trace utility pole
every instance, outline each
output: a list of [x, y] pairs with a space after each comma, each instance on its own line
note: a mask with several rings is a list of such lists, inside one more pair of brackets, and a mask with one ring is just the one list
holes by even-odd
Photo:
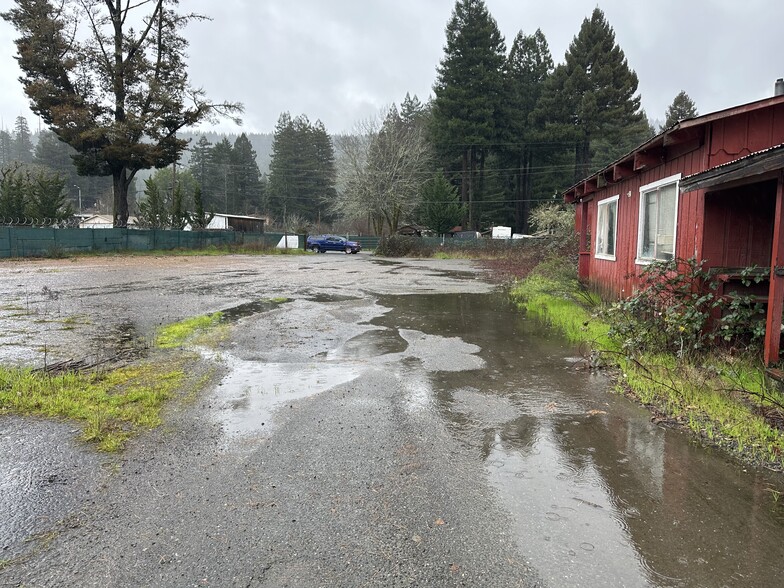
[[172, 177], [171, 196], [172, 200], [173, 200], [176, 189], [176, 181], [177, 167], [177, 163], [175, 160], [172, 164]]
[[284, 199], [283, 217], [284, 235], [284, 248], [288, 250], [288, 234], [286, 217], [287, 215], [287, 203]]
[[225, 214], [229, 214], [228, 205], [228, 193], [227, 186], [228, 168], [227, 164], [224, 164], [224, 190], [225, 210]]

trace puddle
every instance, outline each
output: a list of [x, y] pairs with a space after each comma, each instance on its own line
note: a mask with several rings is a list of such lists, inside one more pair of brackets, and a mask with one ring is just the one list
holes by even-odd
[[223, 322], [235, 322], [243, 318], [270, 311], [288, 301], [288, 299], [284, 300], [262, 300], [254, 301], [235, 306], [221, 311], [222, 315]]
[[29, 541], [36, 536], [54, 531], [59, 522], [90, 496], [90, 489], [95, 487], [101, 473], [100, 464], [102, 460], [94, 451], [76, 442], [78, 431], [73, 425], [7, 416], [0, 418], [0, 454], [5, 458], [0, 461], [0, 551], [0, 561], [14, 557], [30, 547]]
[[309, 296], [304, 299], [311, 302], [322, 303], [327, 303], [342, 302], [355, 300], [359, 300], [362, 298], [355, 296], [332, 294], [317, 294]]
[[229, 439], [272, 431], [275, 410], [293, 406], [292, 402], [315, 395], [356, 378], [366, 369], [367, 365], [350, 362], [325, 363], [321, 362], [303, 364], [297, 363], [263, 363], [255, 361], [246, 361], [230, 356], [223, 356], [223, 360], [230, 372], [221, 382], [215, 391], [218, 404], [217, 417]]
[[695, 446], [687, 434], [654, 426], [647, 411], [608, 391], [611, 384], [603, 375], [577, 369], [576, 353], [548, 328], [518, 312], [499, 295], [461, 294], [381, 297], [379, 303], [393, 310], [371, 321], [374, 325], [418, 332], [479, 349], [472, 353], [454, 353], [456, 365], [466, 366], [465, 359], [474, 357], [482, 364], [460, 372], [438, 371], [404, 391], [409, 409], [436, 411], [456, 437], [477, 451], [485, 461], [488, 478], [513, 517], [521, 551], [548, 585], [578, 587], [611, 586], [706, 587], [780, 586], [784, 546], [784, 501], [775, 502], [771, 488], [783, 489], [784, 477], [745, 469], [721, 453]]
[[378, 265], [385, 266], [400, 266], [404, 263], [400, 261], [395, 261], [383, 259], [371, 259], [371, 263]]
[[368, 359], [385, 355], [403, 353], [408, 347], [408, 342], [394, 329], [373, 329], [350, 339], [340, 347], [326, 355], [330, 359]]

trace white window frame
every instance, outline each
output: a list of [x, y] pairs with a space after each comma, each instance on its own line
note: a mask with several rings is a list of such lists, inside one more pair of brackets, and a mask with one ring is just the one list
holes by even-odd
[[679, 184], [682, 174], [679, 173], [639, 187], [639, 204], [638, 233], [637, 254], [635, 262], [638, 265], [647, 265], [656, 261], [662, 261], [656, 258], [646, 257], [642, 257], [643, 242], [644, 236], [645, 193], [650, 192], [671, 184], [675, 184], [675, 206], [674, 204], [675, 216], [673, 226], [673, 258], [676, 254], [678, 228], [679, 206], [679, 196], [680, 198]]
[[[597, 202], [596, 229], [595, 258], [612, 261], [616, 261], [618, 216], [619, 204], [619, 194]], [[609, 207], [612, 203], [616, 203], [615, 210], [614, 224], [611, 228], [613, 235], [613, 253], [609, 254], [600, 251], [600, 242], [601, 238], [604, 233], [603, 228], [599, 224], [606, 216], [602, 216], [601, 211], [603, 207]]]

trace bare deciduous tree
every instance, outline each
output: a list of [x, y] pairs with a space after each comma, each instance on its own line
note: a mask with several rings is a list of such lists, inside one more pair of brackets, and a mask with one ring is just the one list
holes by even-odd
[[352, 135], [340, 137], [336, 140], [338, 155], [338, 195], [335, 202], [335, 213], [349, 220], [370, 218], [375, 234], [382, 235], [386, 229], [394, 234], [401, 222], [411, 217], [419, 202], [421, 185], [428, 177], [428, 172], [431, 162], [431, 148], [425, 137], [423, 125], [401, 117], [394, 104], [374, 118], [358, 123]]

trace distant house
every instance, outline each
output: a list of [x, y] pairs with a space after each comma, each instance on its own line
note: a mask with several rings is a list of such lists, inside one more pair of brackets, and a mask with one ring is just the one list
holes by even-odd
[[414, 236], [421, 237], [423, 233], [428, 231], [425, 227], [415, 224], [408, 224], [400, 226], [397, 230], [397, 235], [410, 236]]
[[[232, 215], [220, 213], [215, 213], [211, 221], [206, 228], [209, 230], [232, 230], [244, 232], [264, 233], [267, 219], [262, 217], [236, 215]], [[185, 226], [185, 230], [193, 230], [189, 224]]]
[[784, 129], [784, 96], [778, 96], [681, 121], [621, 158], [574, 185], [564, 193], [565, 200], [576, 205], [576, 229], [579, 235], [579, 277], [610, 298], [630, 295], [638, 285], [641, 270], [652, 261], [686, 257], [705, 261], [707, 268], [718, 268], [722, 278], [722, 292], [742, 290], [739, 269], [754, 265], [766, 268], [764, 283], [753, 293], [767, 304], [767, 327], [764, 354], [766, 363], [778, 362], [784, 301]]
[[[79, 228], [108, 229], [114, 228], [113, 220], [114, 222], [113, 215], [91, 215], [93, 216], [82, 215], [83, 217], [79, 224]], [[135, 227], [136, 223], [136, 217], [130, 216], [127, 225], [130, 228]]]

